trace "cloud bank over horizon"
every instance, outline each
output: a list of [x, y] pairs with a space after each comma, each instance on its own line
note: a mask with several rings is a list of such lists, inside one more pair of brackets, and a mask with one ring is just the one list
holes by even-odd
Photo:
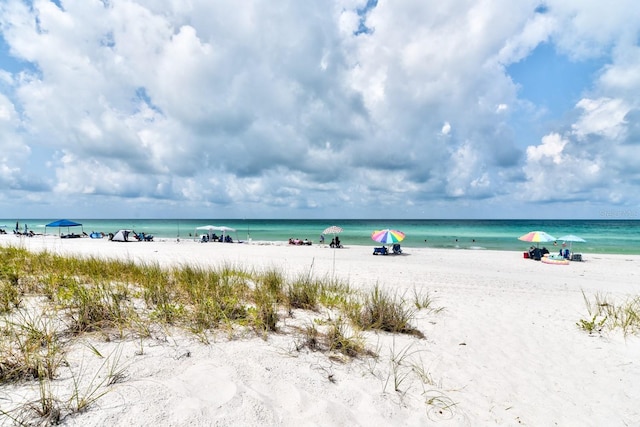
[[616, 211], [640, 219], [640, 14], [631, 0], [609, 4], [573, 1], [471, 2], [327, 0], [307, 4], [289, 0], [276, 3], [262, 2], [143, 0], [3, 0], [0, 5], [0, 172], [2, 217], [101, 217], [432, 218], [596, 218], [616, 216]]

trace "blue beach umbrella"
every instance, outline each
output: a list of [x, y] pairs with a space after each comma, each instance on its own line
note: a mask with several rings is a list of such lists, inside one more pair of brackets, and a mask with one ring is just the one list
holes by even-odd
[[69, 232], [69, 228], [71, 227], [75, 227], [80, 226], [81, 228], [83, 224], [72, 221], [66, 219], [62, 219], [50, 223], [45, 225], [45, 235], [46, 233], [46, 228], [49, 227], [58, 227], [59, 229], [59, 234], [60, 232], [60, 228], [65, 227], [67, 227], [67, 232]]
[[583, 243], [587, 241], [575, 235], [564, 235], [566, 236], [559, 237], [558, 240], [560, 240], [564, 242], [569, 242], [569, 247], [570, 245], [569, 251], [572, 252], [572, 243], [575, 242], [581, 242]]
[[574, 235], [564, 235], [566, 236], [559, 237], [558, 240], [560, 240], [568, 242], [586, 242], [586, 240]]

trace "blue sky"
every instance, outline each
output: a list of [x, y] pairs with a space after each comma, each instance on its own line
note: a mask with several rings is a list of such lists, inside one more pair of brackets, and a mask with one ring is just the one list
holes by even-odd
[[363, 0], [247, 2], [240, 9], [234, 1], [109, 0], [0, 0], [0, 218], [190, 217], [261, 218], [640, 218], [640, 13], [634, 2], [496, 0], [491, 2], [410, 0], [400, 2]]

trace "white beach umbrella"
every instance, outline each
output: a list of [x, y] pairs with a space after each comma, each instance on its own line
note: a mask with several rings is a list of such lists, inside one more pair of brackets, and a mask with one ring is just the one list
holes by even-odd
[[227, 235], [231, 232], [236, 232], [236, 229], [230, 227], [224, 226], [216, 226], [215, 229], [222, 232], [222, 241], [224, 241], [225, 235]]
[[338, 234], [342, 232], [343, 230], [341, 227], [337, 226], [334, 225], [334, 226], [327, 227], [323, 232], [323, 234]]
[[210, 242], [211, 241], [213, 232], [214, 230], [218, 230], [218, 227], [211, 225], [206, 225], [204, 226], [196, 227], [196, 230], [202, 230], [207, 231], [207, 235]]
[[[323, 232], [323, 234], [331, 234], [335, 237], [335, 236], [343, 231], [342, 227], [337, 226], [333, 226], [327, 227]], [[335, 251], [336, 247], [334, 245], [333, 258], [333, 272], [335, 272]]]
[[204, 226], [196, 227], [196, 230], [205, 230], [210, 231], [219, 229], [218, 228], [218, 227], [211, 225], [208, 225]]

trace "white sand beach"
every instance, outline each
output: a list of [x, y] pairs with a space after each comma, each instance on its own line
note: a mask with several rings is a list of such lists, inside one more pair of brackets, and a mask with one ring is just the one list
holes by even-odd
[[[367, 345], [378, 357], [341, 360], [320, 352], [295, 349], [296, 336], [291, 326], [308, 320], [302, 311], [281, 319], [278, 325], [282, 332], [269, 334], [266, 340], [249, 334], [230, 340], [222, 334], [206, 344], [188, 332], [174, 330], [147, 340], [106, 341], [97, 336], [82, 337], [103, 354], [119, 354], [120, 365], [126, 370], [125, 378], [86, 411], [64, 419], [65, 426], [137, 425], [152, 426], [390, 426], [487, 426], [627, 426], [640, 425], [640, 337], [614, 330], [590, 335], [576, 325], [588, 316], [583, 294], [590, 298], [598, 294], [620, 302], [640, 295], [640, 256], [584, 254], [585, 262], [573, 262], [566, 266], [545, 264], [523, 258], [522, 252], [405, 248], [402, 256], [372, 256], [372, 247], [350, 246], [335, 251], [327, 246], [290, 246], [285, 243], [259, 242], [235, 244], [164, 241], [119, 243], [101, 239], [62, 239], [51, 236], [21, 237], [2, 235], [0, 244], [63, 254], [127, 259], [164, 266], [190, 264], [202, 266], [239, 265], [261, 269], [276, 267], [293, 275], [306, 272], [319, 277], [334, 274], [356, 288], [370, 288], [377, 285], [410, 297], [415, 290], [429, 294], [441, 310], [418, 310], [414, 324], [426, 338], [395, 334], [366, 332]], [[68, 361], [89, 371], [103, 362], [91, 359], [89, 346], [78, 344]], [[0, 402], [11, 402], [26, 392], [20, 385], [0, 386]]]

